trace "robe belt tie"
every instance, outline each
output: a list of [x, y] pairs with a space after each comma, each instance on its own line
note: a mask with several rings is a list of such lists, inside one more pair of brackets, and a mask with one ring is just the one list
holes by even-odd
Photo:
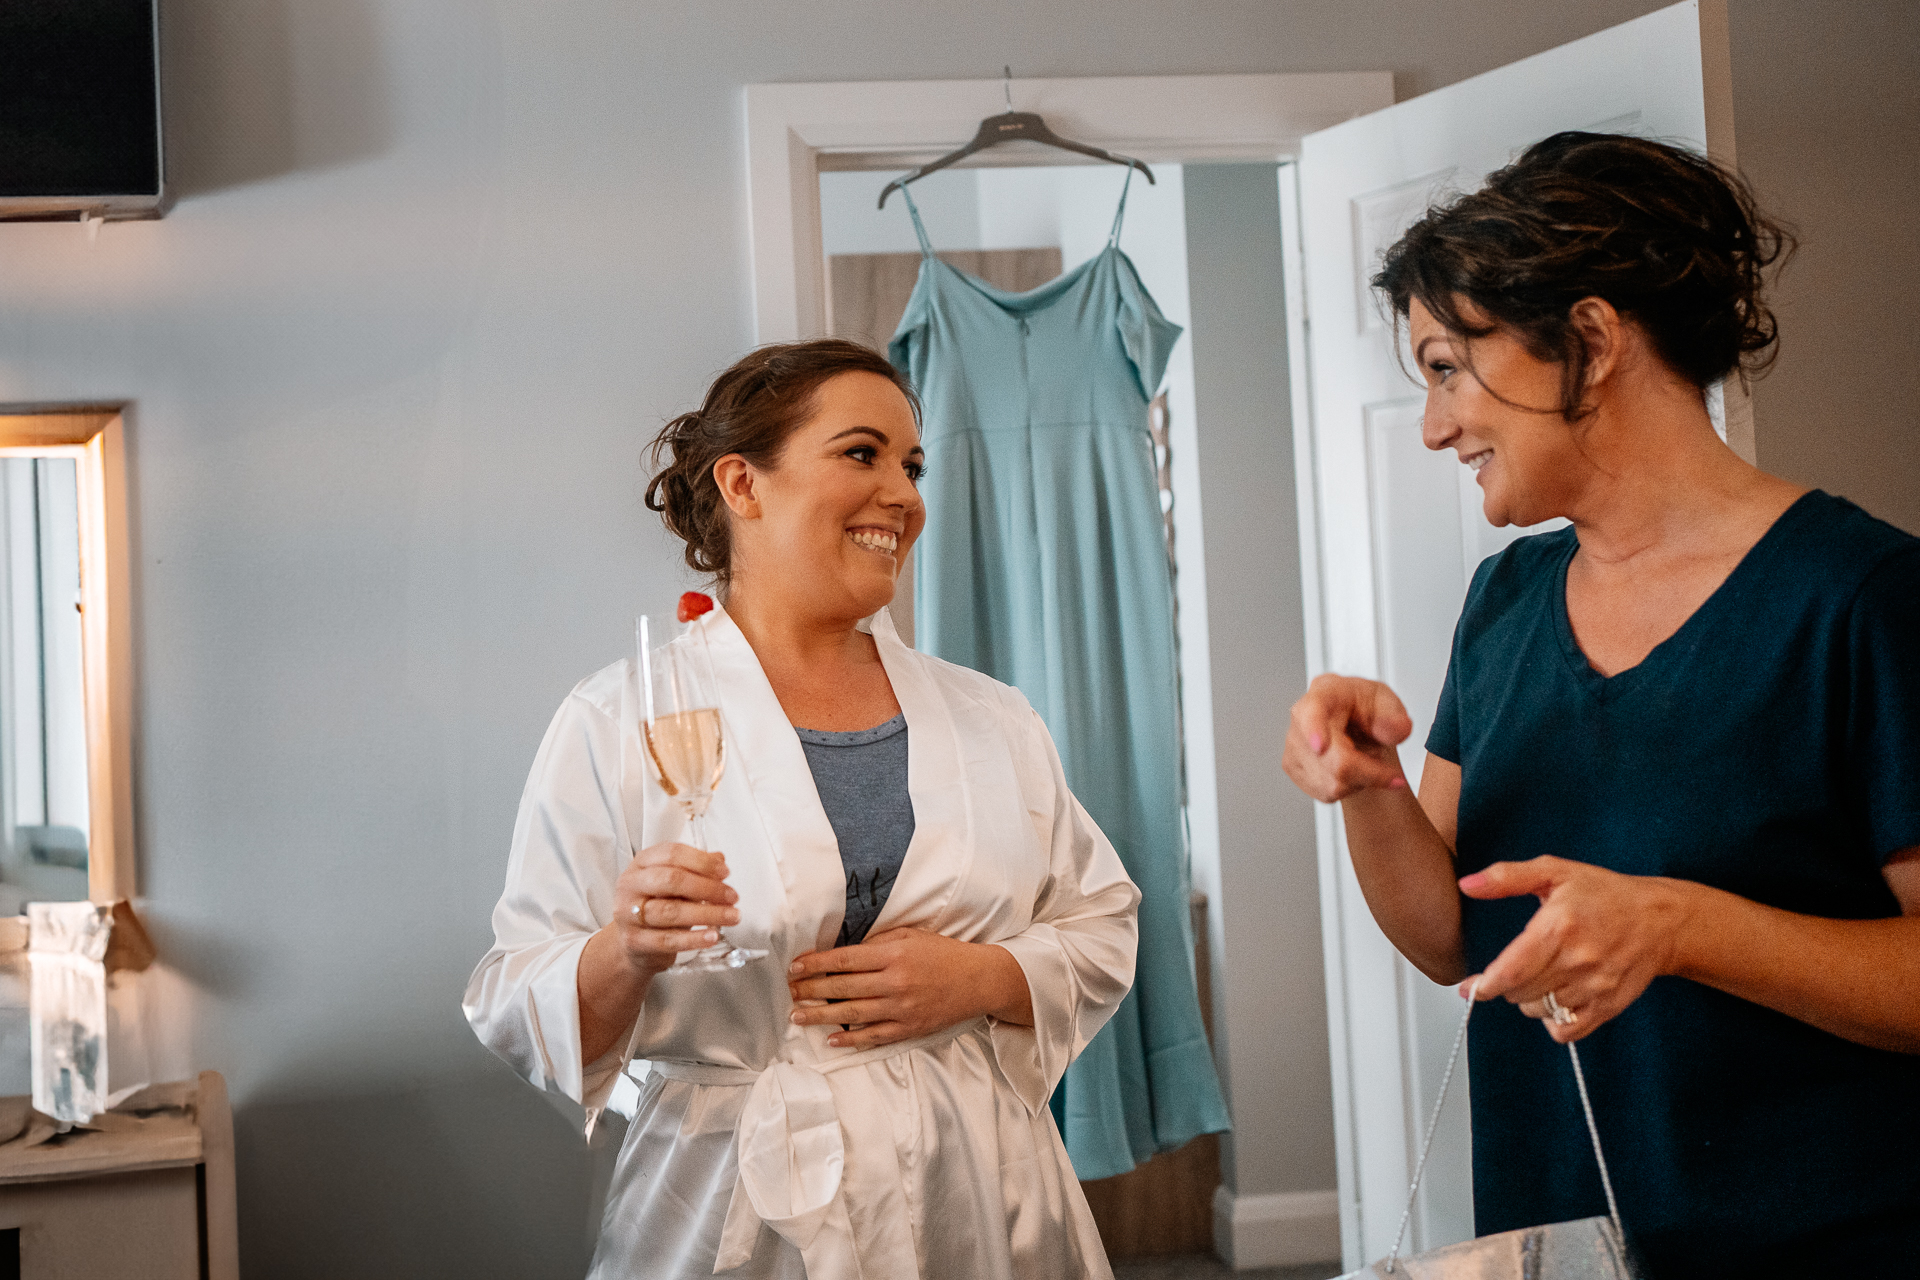
[[651, 1071], [672, 1080], [699, 1085], [752, 1086], [736, 1126], [737, 1178], [714, 1268], [716, 1273], [744, 1264], [750, 1257], [762, 1221], [808, 1256], [830, 1217], [840, 1224], [834, 1245], [821, 1244], [836, 1254], [853, 1243], [841, 1191], [846, 1162], [845, 1138], [827, 1075], [951, 1042], [988, 1025], [986, 1018], [977, 1018], [928, 1035], [810, 1063], [775, 1060], [762, 1071], [714, 1064], [651, 1061]]

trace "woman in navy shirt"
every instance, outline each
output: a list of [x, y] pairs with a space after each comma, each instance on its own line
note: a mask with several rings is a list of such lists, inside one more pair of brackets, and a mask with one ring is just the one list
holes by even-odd
[[1762, 277], [1792, 246], [1736, 179], [1690, 153], [1641, 139], [1567, 132], [1539, 143], [1476, 192], [1429, 213], [1391, 250], [1376, 281], [1405, 321], [1427, 396], [1423, 440], [1474, 469], [1491, 522], [1524, 526], [1564, 516], [1572, 528], [1520, 540], [1479, 567], [1458, 625], [1418, 798], [1410, 794], [1395, 751], [1412, 724], [1392, 691], [1370, 680], [1326, 674], [1292, 710], [1286, 770], [1315, 799], [1341, 802], [1355, 869], [1375, 918], [1399, 950], [1429, 977], [1503, 999], [1475, 1018], [1470, 1036], [1476, 1226], [1484, 1234], [1607, 1211], [1561, 1044], [1578, 1039], [1628, 1235], [1652, 1277], [1876, 1274], [1920, 1260], [1920, 541], [1836, 498], [1767, 474], [1742, 461], [1713, 431], [1703, 393], [1717, 380], [1764, 366], [1776, 345]]

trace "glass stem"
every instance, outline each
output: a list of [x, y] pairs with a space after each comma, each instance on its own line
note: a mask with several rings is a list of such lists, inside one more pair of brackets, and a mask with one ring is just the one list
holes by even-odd
[[[689, 833], [693, 846], [704, 851], [707, 847], [704, 831], [704, 816], [703, 812], [689, 811]], [[720, 934], [718, 941], [705, 950], [729, 947], [725, 934]]]

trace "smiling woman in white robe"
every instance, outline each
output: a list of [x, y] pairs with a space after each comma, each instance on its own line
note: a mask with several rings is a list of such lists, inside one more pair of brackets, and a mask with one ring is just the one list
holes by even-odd
[[[809, 390], [812, 413], [776, 466], [713, 465], [733, 512], [730, 602], [690, 627], [675, 644], [705, 644], [717, 675], [728, 763], [704, 825], [737, 903], [708, 887], [668, 914], [696, 924], [665, 943], [641, 924], [668, 894], [632, 891], [671, 848], [688, 861], [686, 818], [660, 787], [643, 752], [633, 663], [623, 659], [577, 685], [553, 720], [535, 760], [513, 838], [494, 944], [472, 976], [464, 1008], [482, 1041], [536, 1086], [565, 1095], [592, 1117], [625, 1072], [640, 1083], [637, 1109], [618, 1156], [593, 1266], [594, 1277], [1107, 1277], [1111, 1272], [1047, 1102], [1064, 1069], [1118, 1006], [1133, 974], [1137, 898], [1116, 854], [1068, 789], [1046, 729], [1019, 692], [906, 647], [882, 607], [859, 624], [856, 610], [888, 595], [897, 564], [918, 529], [917, 499], [890, 467], [917, 475], [918, 442], [906, 397], [885, 413], [879, 371], [843, 373]], [[863, 946], [834, 950], [847, 884], [833, 831], [794, 725], [880, 689], [905, 717], [913, 835], [890, 896]], [[785, 590], [846, 619], [846, 651], [866, 664], [843, 684], [825, 667], [811, 686], [766, 620], [776, 578], [755, 577], [808, 544], [792, 530], [823, 521], [821, 504], [781, 507], [768, 476], [805, 474], [787, 460], [820, 436], [820, 465], [879, 476], [872, 496], [836, 513], [821, 582], [806, 564], [785, 564]], [[583, 1050], [602, 967], [643, 946], [697, 947], [720, 925], [768, 958], [727, 973], [660, 973], [627, 979], [644, 993], [629, 1024], [591, 1061]], [[888, 542], [887, 591], [860, 575]], [[1020, 999], [974, 994], [1009, 974]], [[829, 1012], [797, 992], [856, 1000]], [[866, 432], [849, 464], [841, 437]]]

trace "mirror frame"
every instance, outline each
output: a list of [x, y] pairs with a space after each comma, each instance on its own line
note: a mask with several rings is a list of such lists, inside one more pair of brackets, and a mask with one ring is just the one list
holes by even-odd
[[89, 786], [88, 879], [89, 899], [100, 904], [134, 897], [136, 888], [132, 751], [133, 674], [123, 405], [0, 406], [0, 457], [71, 457], [77, 464], [84, 690]]

